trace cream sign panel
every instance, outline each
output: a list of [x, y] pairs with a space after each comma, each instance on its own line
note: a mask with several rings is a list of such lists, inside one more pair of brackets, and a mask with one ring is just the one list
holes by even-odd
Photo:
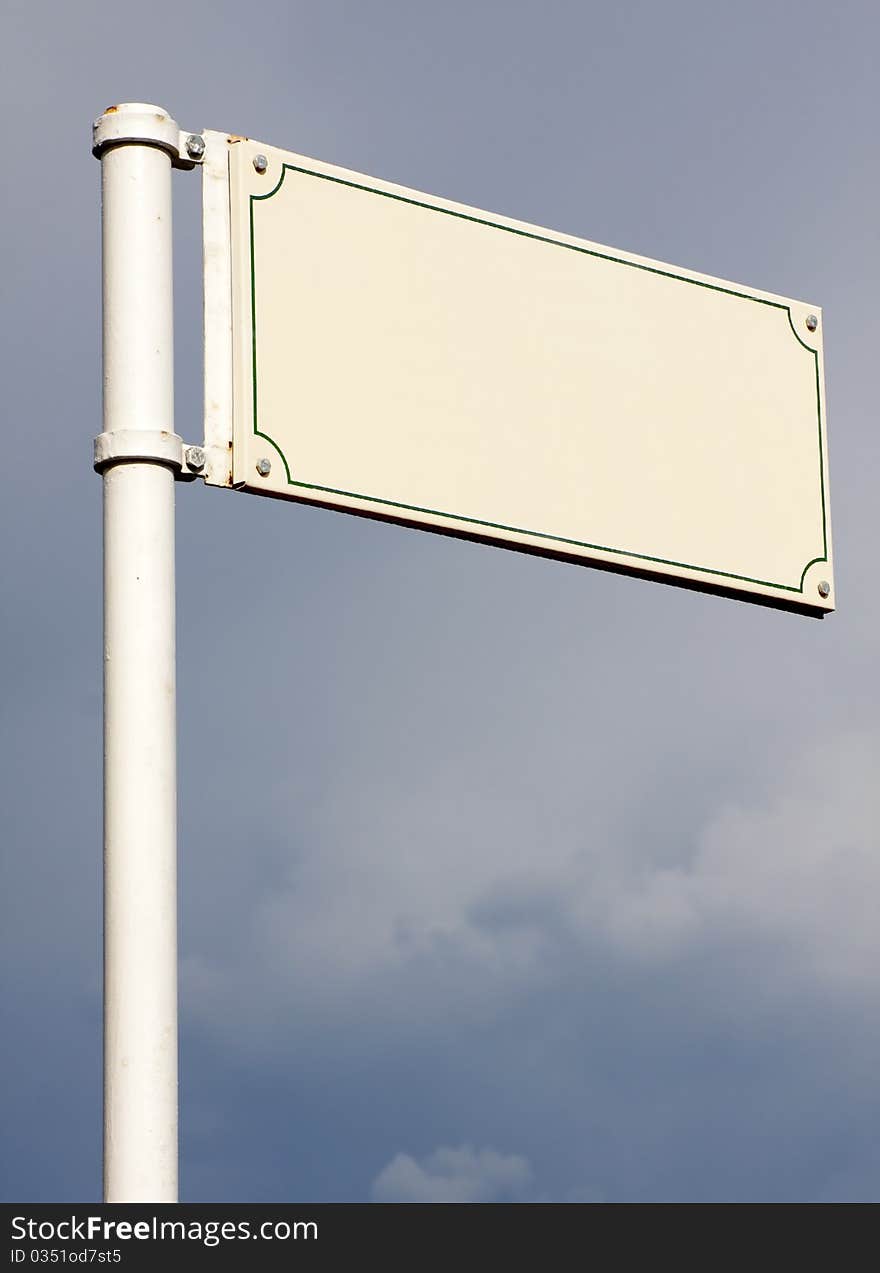
[[234, 353], [233, 483], [252, 490], [819, 614], [833, 608], [820, 310], [816, 307], [728, 283], [463, 206], [242, 139], [229, 147]]

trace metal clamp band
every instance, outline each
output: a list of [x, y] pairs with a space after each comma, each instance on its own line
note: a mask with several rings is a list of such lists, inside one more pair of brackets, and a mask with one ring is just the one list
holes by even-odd
[[94, 441], [94, 467], [98, 472], [115, 463], [146, 461], [163, 464], [177, 470], [182, 470], [184, 465], [184, 444], [182, 438], [175, 433], [162, 430], [117, 430], [99, 434]]
[[109, 108], [95, 121], [93, 128], [93, 154], [100, 159], [107, 148], [132, 143], [156, 147], [166, 152], [174, 168], [191, 169], [202, 162], [205, 149], [204, 137], [199, 133], [181, 132], [177, 122], [159, 107], [144, 103], [123, 103]]

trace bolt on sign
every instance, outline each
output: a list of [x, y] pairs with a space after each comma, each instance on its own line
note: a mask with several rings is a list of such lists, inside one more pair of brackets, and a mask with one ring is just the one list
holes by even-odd
[[828, 498], [821, 313], [817, 307], [668, 265], [475, 209], [254, 142], [210, 133], [205, 178], [206, 398], [209, 432], [229, 463], [207, 465], [207, 481], [821, 616], [834, 607]]

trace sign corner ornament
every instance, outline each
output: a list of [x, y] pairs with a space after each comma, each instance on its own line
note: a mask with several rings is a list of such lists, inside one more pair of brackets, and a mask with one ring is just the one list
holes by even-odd
[[205, 248], [205, 273], [224, 267], [230, 289], [232, 486], [819, 616], [833, 609], [821, 312], [818, 308], [502, 217], [241, 138], [228, 143], [229, 202], [213, 199], [226, 220], [220, 235], [206, 217], [206, 241], [229, 243], [225, 261]]

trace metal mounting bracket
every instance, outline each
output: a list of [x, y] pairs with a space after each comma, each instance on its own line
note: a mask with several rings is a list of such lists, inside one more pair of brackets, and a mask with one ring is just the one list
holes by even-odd
[[130, 462], [154, 462], [172, 468], [177, 481], [193, 481], [198, 477], [204, 478], [208, 458], [203, 446], [186, 444], [178, 434], [162, 430], [116, 430], [98, 435], [94, 441], [94, 469], [100, 473], [112, 465]]
[[168, 152], [174, 168], [189, 170], [202, 163], [205, 151], [205, 140], [201, 133], [181, 131], [175, 120], [159, 107], [144, 103], [126, 104], [124, 109], [114, 106], [109, 107], [93, 125], [93, 154], [99, 159], [104, 150], [111, 146], [132, 143], [151, 145]]

